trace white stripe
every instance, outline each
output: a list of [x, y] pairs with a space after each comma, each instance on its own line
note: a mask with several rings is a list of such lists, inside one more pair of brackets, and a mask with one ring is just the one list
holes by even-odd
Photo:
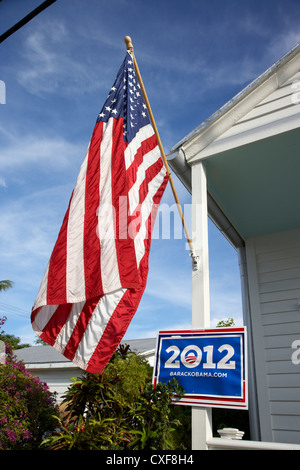
[[73, 304], [69, 315], [64, 325], [57, 336], [54, 346], [57, 350], [63, 353], [66, 346], [71, 336], [76, 325], [78, 319], [80, 315], [85, 304], [85, 300], [81, 302], [75, 303]]
[[43, 278], [34, 304], [33, 309], [34, 310], [39, 307], [47, 304], [47, 293], [48, 277], [49, 267], [50, 261], [49, 261]]
[[52, 317], [58, 307], [58, 305], [45, 305], [47, 306], [43, 306], [37, 314], [34, 321], [33, 326], [33, 327], [37, 334], [40, 334], [43, 330], [47, 324], [48, 322]]
[[94, 311], [91, 317], [81, 341], [79, 345], [74, 358], [73, 361], [85, 368], [93, 354], [101, 338], [110, 319], [117, 307], [127, 289], [122, 288], [114, 292], [107, 294], [100, 298], [99, 302]]
[[146, 173], [147, 169], [159, 159], [160, 159], [160, 152], [158, 146], [151, 151], [144, 155], [143, 160], [138, 169], [136, 176], [136, 180], [134, 184], [130, 189], [128, 194], [129, 202], [129, 215], [133, 215], [136, 210], [138, 209], [139, 205], [139, 191], [140, 187], [143, 183], [146, 177]]
[[81, 166], [80, 170], [74, 190], [70, 206], [67, 233], [67, 250], [66, 273], [66, 287], [67, 303], [82, 301], [85, 297], [84, 254], [83, 250], [84, 232], [85, 196], [85, 186], [88, 157], [89, 147], [85, 158]]
[[154, 131], [151, 125], [149, 124], [140, 129], [132, 140], [127, 147], [124, 153], [125, 163], [126, 170], [127, 170], [134, 160], [135, 156], [137, 152], [138, 148], [140, 148], [143, 141], [150, 137], [154, 135]]
[[100, 151], [101, 158], [100, 165], [100, 204], [98, 210], [98, 234], [100, 239], [101, 255], [101, 266], [102, 284], [104, 292], [108, 293], [121, 287], [115, 241], [115, 215], [112, 203], [111, 168], [112, 151], [113, 127], [113, 118], [110, 118], [108, 122], [103, 124], [103, 134]]
[[140, 263], [140, 262], [145, 253], [145, 246], [144, 241], [148, 234], [148, 224], [153, 222], [148, 220], [152, 212], [153, 206], [153, 198], [156, 194], [163, 181], [166, 174], [165, 168], [162, 168], [160, 172], [155, 177], [148, 186], [148, 192], [147, 196], [144, 201], [141, 208], [141, 213], [142, 217], [141, 226], [139, 231], [136, 235], [134, 239], [135, 248], [137, 263], [138, 268]]

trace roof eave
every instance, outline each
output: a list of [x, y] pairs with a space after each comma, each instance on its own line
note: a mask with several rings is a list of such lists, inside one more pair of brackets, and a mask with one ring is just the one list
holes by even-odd
[[174, 154], [176, 155], [179, 150], [183, 151], [186, 161], [190, 163], [201, 158], [201, 151], [211, 143], [219, 136], [235, 124], [236, 122], [289, 78], [298, 71], [300, 58], [300, 42], [285, 55], [223, 106], [216, 112], [174, 146], [171, 149], [168, 158], [174, 160]]

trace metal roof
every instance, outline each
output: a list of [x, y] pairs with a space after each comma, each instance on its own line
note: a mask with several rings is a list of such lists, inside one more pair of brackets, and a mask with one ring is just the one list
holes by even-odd
[[[23, 360], [25, 364], [47, 364], [68, 363], [72, 364], [73, 363], [51, 346], [47, 345], [43, 346], [33, 346], [16, 350], [15, 354], [18, 360]], [[131, 350], [140, 354], [143, 354], [154, 349], [156, 345], [156, 338], [144, 338], [142, 339], [126, 340], [122, 340], [120, 344], [129, 344]]]

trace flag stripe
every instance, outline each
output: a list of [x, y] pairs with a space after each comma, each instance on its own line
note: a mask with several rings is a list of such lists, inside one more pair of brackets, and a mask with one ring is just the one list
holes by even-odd
[[[120, 289], [112, 293], [107, 294], [101, 297], [98, 304], [93, 313], [79, 345], [73, 360], [75, 362], [90, 372], [89, 366], [89, 362], [105, 331], [112, 314], [118, 305], [123, 296], [128, 290], [124, 289]], [[96, 373], [100, 373], [104, 370], [100, 365]], [[110, 350], [110, 356], [114, 350], [114, 346]], [[111, 336], [110, 340], [114, 341], [114, 336]]]
[[127, 170], [127, 175], [128, 179], [134, 184], [137, 178], [137, 172], [140, 165], [143, 164], [144, 159], [148, 159], [147, 154], [155, 149], [157, 149], [157, 158], [161, 159], [159, 151], [157, 148], [157, 141], [155, 134], [145, 139], [145, 141], [141, 142], [140, 147], [136, 149], [136, 154], [134, 155], [134, 159], [130, 165]]
[[[129, 288], [138, 288], [139, 286], [137, 267], [135, 256], [131, 256], [134, 251], [134, 243], [131, 237], [126, 233], [125, 237], [120, 238], [120, 215], [128, 217], [128, 188], [130, 181], [126, 172], [124, 157], [124, 151], [126, 146], [123, 140], [123, 118], [116, 120], [112, 118], [114, 123], [113, 131], [112, 160], [111, 164], [112, 184], [111, 188], [112, 198], [112, 202], [115, 213], [115, 243], [117, 259], [117, 265], [121, 286]], [[125, 214], [122, 214], [124, 204], [126, 205]]]
[[63, 326], [60, 330], [55, 339], [54, 347], [59, 351], [64, 354], [65, 347], [69, 339], [72, 334], [77, 322], [81, 312], [85, 305], [85, 301], [80, 302], [72, 303], [72, 307], [69, 316], [67, 317]]
[[[142, 204], [145, 198], [148, 191], [147, 188], [151, 180], [155, 178], [155, 177], [158, 172], [149, 171], [149, 170], [153, 165], [153, 169], [157, 169], [157, 161], [160, 162], [160, 154], [157, 147], [147, 154], [142, 164], [138, 168], [136, 180], [134, 184], [131, 188], [129, 192], [129, 201], [130, 213], [135, 211], [140, 204]], [[159, 163], [158, 167], [158, 171], [159, 171], [161, 167]], [[152, 178], [149, 180], [146, 179], [147, 176]]]
[[151, 125], [149, 124], [148, 124], [139, 129], [139, 130], [135, 136], [132, 140], [128, 145], [126, 149], [124, 154], [126, 170], [128, 169], [134, 160], [136, 153], [137, 155], [137, 150], [140, 148], [142, 143], [147, 139], [154, 135], [154, 131]]
[[67, 344], [63, 350], [64, 355], [71, 360], [73, 360], [77, 350], [91, 317], [92, 316], [100, 298], [96, 296], [95, 298], [87, 300], [83, 305], [79, 305], [76, 317], [74, 314], [73, 322], [76, 325], [72, 325], [71, 332], [67, 332], [61, 343], [61, 348], [63, 344]]
[[[64, 325], [71, 311], [73, 304], [69, 303], [65, 303], [67, 304], [62, 304], [57, 307], [54, 313], [43, 329], [43, 332], [40, 338], [52, 345], [54, 344], [57, 337]], [[42, 312], [42, 308], [40, 312]]]
[[[39, 305], [39, 306], [48, 304], [47, 303], [47, 292], [48, 276], [50, 261], [49, 261], [43, 278], [42, 280], [38, 294], [35, 300], [35, 303], [32, 310], [36, 312], [37, 314], [38, 310], [38, 308], [36, 311], [36, 306]], [[34, 316], [33, 320], [35, 318]]]
[[69, 214], [70, 206], [72, 201], [73, 193], [72, 194], [67, 211], [60, 230], [59, 235], [53, 250], [50, 260], [48, 271], [47, 296], [47, 304], [58, 304], [67, 302], [66, 287], [66, 276], [67, 254], [67, 231]]
[[42, 332], [44, 328], [55, 312], [57, 307], [57, 305], [47, 305], [43, 307], [40, 307], [34, 310], [31, 317], [32, 322], [34, 322], [36, 331]]
[[87, 171], [85, 190], [85, 210], [84, 233], [84, 239], [83, 243], [84, 251], [85, 298], [93, 297], [104, 293], [101, 275], [99, 277], [101, 252], [100, 251], [100, 242], [98, 234], [98, 222], [97, 213], [99, 205], [100, 165], [99, 151], [103, 134], [103, 123], [99, 121], [96, 125], [91, 139], [88, 156]]
[[[142, 204], [147, 197], [149, 190], [149, 184], [153, 181], [154, 181], [157, 176], [161, 170], [162, 168], [162, 163], [160, 157], [159, 159], [154, 162], [155, 163], [149, 162], [149, 167], [145, 169], [145, 176], [139, 187], [139, 203]], [[152, 198], [150, 203], [151, 205], [152, 200]], [[165, 173], [163, 170], [163, 174]]]
[[[143, 204], [141, 213], [142, 217], [141, 227], [136, 235], [135, 240], [135, 248], [138, 264], [146, 252], [144, 240], [148, 240], [151, 236], [153, 226], [156, 212], [152, 213], [153, 209], [155, 212], [155, 202], [158, 199], [156, 195], [158, 191], [160, 195], [160, 189], [165, 177], [165, 171], [163, 170], [151, 182], [148, 186], [148, 193], [145, 199]], [[149, 247], [150, 250], [150, 244]]]
[[136, 172], [136, 179], [129, 191], [129, 213], [132, 214], [138, 207], [141, 202], [139, 198], [140, 187], [142, 186], [146, 176], [146, 172], [150, 166], [154, 164], [160, 158], [160, 154], [156, 146], [151, 152], [147, 153], [143, 161], [139, 166]]
[[[84, 228], [85, 200], [85, 184], [87, 165], [88, 150], [80, 170], [74, 190], [69, 212], [67, 231], [67, 237], [64, 241], [66, 244], [66, 300], [68, 303], [73, 302], [78, 302], [83, 300], [83, 291], [82, 286], [85, 286], [84, 271], [84, 261], [83, 250]], [[73, 269], [75, 265], [78, 269]]]
[[112, 154], [113, 126], [113, 121], [112, 117], [107, 123], [104, 123], [104, 129], [100, 152], [101, 156], [100, 194], [101, 205], [99, 206], [98, 219], [98, 224], [101, 252], [101, 267], [102, 281], [104, 294], [121, 287], [119, 275], [118, 264], [115, 241], [116, 237], [115, 230], [115, 218], [114, 207], [112, 203], [112, 181], [111, 176]]
[[110, 358], [112, 353], [117, 347], [125, 333], [135, 313], [144, 291], [144, 289], [140, 289], [124, 290], [123, 294], [118, 304], [114, 308], [110, 308], [111, 315], [107, 320], [105, 327], [99, 340], [94, 349], [93, 353], [90, 358], [87, 365], [89, 367], [86, 369], [93, 373], [101, 373]]

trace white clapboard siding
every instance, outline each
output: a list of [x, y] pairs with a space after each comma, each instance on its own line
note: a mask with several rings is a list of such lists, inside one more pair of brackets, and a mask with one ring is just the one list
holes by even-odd
[[259, 370], [258, 379], [258, 400], [262, 405], [260, 409], [261, 420], [265, 420], [263, 431], [263, 439], [281, 442], [300, 444], [300, 365], [293, 364], [292, 359], [293, 350], [292, 345], [293, 341], [300, 340], [300, 229], [289, 232], [279, 233], [249, 240], [247, 244], [247, 254], [249, 270], [249, 285], [251, 293], [251, 312], [253, 319], [254, 351], [258, 358], [262, 353], [265, 358], [265, 364], [256, 364]]
[[223, 137], [228, 137], [267, 125], [282, 120], [289, 118], [291, 116], [299, 114], [299, 104], [295, 103], [293, 98], [297, 90], [296, 89], [295, 85], [300, 79], [300, 71], [294, 75], [294, 76], [272, 93], [238, 121], [235, 125], [230, 128]]
[[56, 399], [59, 404], [62, 400], [64, 395], [72, 382], [72, 377], [78, 377], [82, 374], [82, 370], [76, 368], [68, 369], [67, 368], [59, 369], [47, 368], [49, 369], [38, 369], [34, 370], [34, 374], [43, 382], [47, 383], [49, 389], [51, 393], [56, 393]]
[[300, 127], [300, 105], [299, 101], [300, 91], [300, 69], [293, 76], [283, 83], [278, 84], [278, 87], [257, 103], [252, 109], [241, 116], [237, 112], [235, 122], [226, 130], [205, 147], [201, 152], [201, 157], [203, 158], [237, 147], [284, 132]]
[[266, 440], [300, 444], [300, 365], [293, 364], [292, 359], [293, 350], [292, 345], [293, 341], [300, 340], [300, 230], [294, 230], [290, 232], [279, 233], [249, 240], [247, 244], [247, 253], [249, 269], [249, 284], [252, 299], [251, 312], [253, 319], [253, 331], [256, 355], [265, 357], [265, 363], [257, 361], [256, 366], [259, 370], [258, 377], [258, 400], [262, 405], [260, 410], [261, 420], [265, 420], [263, 431]]

